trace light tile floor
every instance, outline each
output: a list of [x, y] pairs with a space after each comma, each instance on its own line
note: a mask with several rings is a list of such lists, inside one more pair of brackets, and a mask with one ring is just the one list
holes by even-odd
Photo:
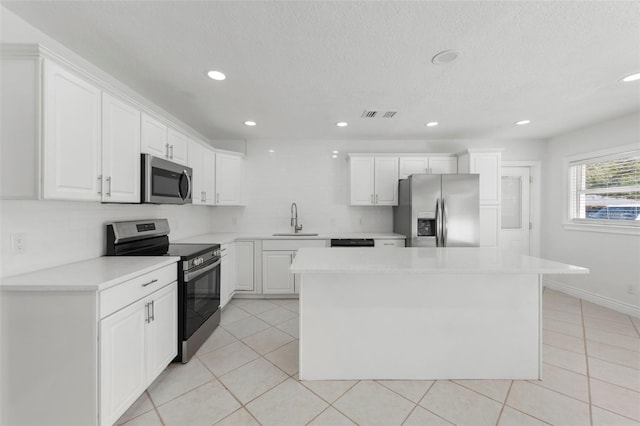
[[640, 320], [551, 290], [544, 290], [543, 326], [543, 376], [541, 381], [484, 380], [429, 381], [298, 381], [298, 301], [290, 299], [268, 300], [235, 299], [224, 309], [221, 325], [187, 365], [171, 364], [117, 423], [135, 425], [275, 425], [279, 426], [320, 425], [492, 425], [640, 425]]

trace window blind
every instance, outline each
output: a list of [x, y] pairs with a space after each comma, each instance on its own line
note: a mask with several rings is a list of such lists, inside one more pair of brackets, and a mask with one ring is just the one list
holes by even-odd
[[569, 212], [571, 221], [582, 222], [587, 221], [592, 222], [613, 223], [621, 225], [640, 226], [640, 149], [608, 156], [587, 158], [569, 163], [569, 181], [570, 189]]

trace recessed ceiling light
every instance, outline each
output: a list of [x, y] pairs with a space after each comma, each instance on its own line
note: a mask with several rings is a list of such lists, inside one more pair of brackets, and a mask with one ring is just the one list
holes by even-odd
[[332, 158], [336, 159], [334, 158], [338, 158], [338, 155], [337, 154], [333, 154], [332, 157]]
[[333, 149], [332, 154], [337, 154], [340, 152], [338, 150], [334, 150]]
[[243, 123], [247, 126], [256, 126], [257, 123], [253, 121], [246, 121]]
[[226, 78], [225, 74], [219, 71], [212, 70], [207, 73], [208, 77], [214, 80], [219, 80], [217, 81], [225, 80]]
[[621, 79], [622, 82], [630, 82], [640, 80], [640, 73], [636, 73], [627, 76]]
[[429, 122], [425, 124], [428, 127], [433, 127], [438, 126], [439, 123], [434, 121], [433, 122]]
[[436, 54], [432, 59], [433, 64], [441, 65], [445, 65], [455, 61], [459, 56], [460, 52], [456, 50], [446, 50]]
[[530, 123], [532, 121], [528, 120], [522, 120], [517, 122], [514, 124], [521, 125], [525, 125]]
[[269, 149], [268, 152], [271, 153], [275, 153], [275, 150], [271, 149]]
[[344, 127], [348, 126], [348, 123], [346, 122], [339, 122], [335, 124], [339, 127]]

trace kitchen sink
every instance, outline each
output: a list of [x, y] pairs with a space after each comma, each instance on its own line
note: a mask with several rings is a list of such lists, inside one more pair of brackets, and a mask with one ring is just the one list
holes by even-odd
[[320, 234], [316, 233], [274, 233], [273, 236], [285, 236], [290, 237], [288, 236], [295, 237], [302, 237], [317, 236]]

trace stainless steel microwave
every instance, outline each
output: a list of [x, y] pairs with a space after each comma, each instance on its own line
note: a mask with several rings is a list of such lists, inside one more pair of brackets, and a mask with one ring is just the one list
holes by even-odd
[[192, 169], [188, 167], [147, 154], [142, 154], [141, 159], [141, 200], [143, 203], [166, 204], [190, 204], [192, 201]]

